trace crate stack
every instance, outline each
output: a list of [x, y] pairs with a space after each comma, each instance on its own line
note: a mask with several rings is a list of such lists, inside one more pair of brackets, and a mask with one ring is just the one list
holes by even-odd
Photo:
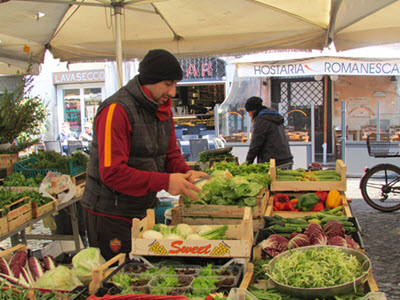
[[[318, 211], [302, 211], [280, 210], [275, 210], [274, 205], [274, 200], [277, 195], [282, 194], [286, 195], [290, 199], [297, 199], [303, 195], [316, 192], [328, 192], [335, 189], [341, 195], [341, 204], [336, 213], [343, 215], [344, 219], [353, 225], [349, 228], [354, 228], [354, 232], [348, 233], [363, 249], [363, 243], [360, 232], [361, 230], [356, 218], [353, 217], [349, 204], [350, 200], [345, 195], [347, 185], [346, 172], [347, 168], [342, 160], [337, 160], [335, 170], [337, 174], [340, 174], [340, 180], [332, 181], [287, 181], [278, 179], [277, 170], [275, 160], [271, 159], [270, 164], [270, 174], [272, 181], [270, 187], [270, 193], [267, 206], [264, 217], [265, 224], [263, 228], [256, 233], [253, 246], [253, 259], [260, 259], [262, 251], [258, 244], [273, 234], [290, 235], [285, 231], [274, 231], [272, 224], [278, 223], [277, 219], [284, 221], [295, 227], [295, 222], [300, 222], [299, 219], [304, 219], [303, 227], [309, 224], [307, 220], [317, 215]], [[276, 229], [281, 230], [282, 228], [278, 226]], [[314, 219], [313, 221], [319, 222]]]
[[279, 211], [273, 211], [273, 200], [276, 194], [280, 193], [284, 193], [297, 198], [301, 195], [309, 192], [337, 190], [342, 197], [343, 213], [350, 217], [352, 216], [348, 200], [346, 197], [345, 192], [347, 188], [347, 178], [346, 176], [347, 168], [342, 160], [336, 160], [336, 173], [340, 174], [340, 181], [277, 181], [277, 171], [275, 159], [271, 159], [270, 164], [270, 174], [272, 181], [270, 187], [270, 198], [269, 198], [265, 216], [272, 216], [274, 213], [286, 217], [301, 217], [315, 212], [301, 212]]
[[[32, 165], [39, 161], [36, 157], [31, 157], [24, 160], [19, 161], [14, 163], [14, 168], [16, 172], [20, 172], [27, 178], [35, 177], [39, 174], [46, 176], [48, 172], [59, 172], [59, 170], [55, 168], [40, 169], [32, 168]], [[78, 164], [74, 161], [68, 161], [68, 173], [67, 175], [71, 177], [72, 182], [76, 187], [76, 197], [80, 197], [83, 193], [86, 181], [86, 171], [84, 167]], [[32, 189], [30, 188], [12, 187], [12, 190], [19, 191], [17, 190]]]

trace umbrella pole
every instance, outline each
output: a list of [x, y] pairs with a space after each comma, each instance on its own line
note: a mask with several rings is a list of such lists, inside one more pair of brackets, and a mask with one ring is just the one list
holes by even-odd
[[122, 87], [122, 44], [121, 29], [121, 25], [122, 7], [117, 5], [115, 7], [114, 5], [115, 26], [116, 47], [116, 53], [117, 75], [117, 79], [118, 89]]

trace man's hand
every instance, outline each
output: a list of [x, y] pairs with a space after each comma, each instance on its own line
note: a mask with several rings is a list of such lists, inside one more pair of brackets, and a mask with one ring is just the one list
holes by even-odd
[[191, 170], [186, 173], [187, 174], [191, 175], [190, 176], [188, 180], [191, 182], [194, 182], [197, 178], [201, 178], [203, 177], [210, 176], [207, 173], [199, 171]]
[[197, 202], [198, 198], [193, 192], [193, 191], [198, 192], [200, 192], [200, 189], [193, 184], [190, 180], [191, 176], [190, 171], [189, 172], [185, 174], [179, 173], [174, 173], [170, 174], [169, 183], [167, 192], [174, 196], [182, 194], [187, 196], [193, 200]]

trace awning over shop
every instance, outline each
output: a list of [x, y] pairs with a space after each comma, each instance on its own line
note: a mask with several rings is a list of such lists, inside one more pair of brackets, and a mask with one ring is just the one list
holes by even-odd
[[280, 77], [303, 76], [326, 75], [358, 75], [363, 76], [367, 75], [376, 76], [400, 76], [400, 60], [398, 57], [398, 52], [394, 49], [390, 49], [378, 47], [372, 47], [368, 49], [347, 51], [343, 52], [326, 51], [312, 52], [281, 52], [267, 53], [256, 55], [251, 55], [233, 61], [237, 66], [239, 77]]

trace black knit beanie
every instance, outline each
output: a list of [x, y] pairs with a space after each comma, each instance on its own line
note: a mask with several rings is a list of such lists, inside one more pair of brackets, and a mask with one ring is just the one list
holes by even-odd
[[168, 80], [181, 80], [183, 76], [182, 69], [177, 59], [169, 52], [165, 50], [161, 49], [155, 49], [149, 51], [141, 61], [139, 64], [139, 80], [141, 85], [150, 84], [154, 84], [161, 81]]
[[254, 96], [249, 98], [248, 98], [245, 104], [245, 108], [247, 112], [252, 111], [260, 110], [262, 108], [262, 104], [263, 100], [259, 97]]

